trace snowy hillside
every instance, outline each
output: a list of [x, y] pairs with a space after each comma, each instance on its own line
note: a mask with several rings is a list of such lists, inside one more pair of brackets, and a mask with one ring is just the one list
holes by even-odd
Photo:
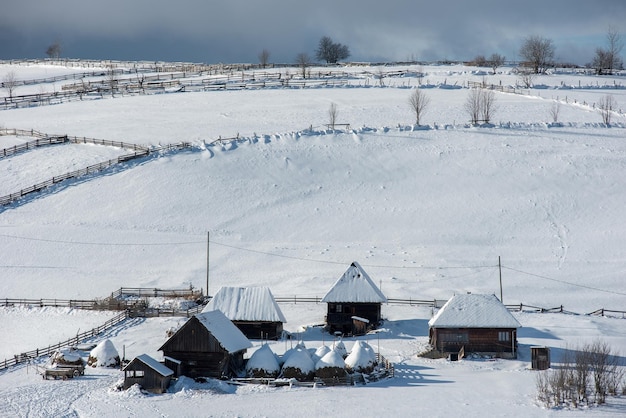
[[[534, 89], [517, 88], [517, 94], [497, 92], [493, 125], [473, 127], [465, 110], [469, 81], [515, 87], [518, 78], [507, 67], [495, 75], [465, 66], [402, 67], [403, 75], [377, 80], [378, 69], [351, 68], [343, 86], [306, 88], [266, 88], [117, 96], [45, 106], [0, 111], [0, 127], [89, 137], [154, 146], [188, 140], [191, 149], [164, 152], [58, 185], [0, 209], [0, 248], [2, 252], [0, 298], [103, 298], [119, 287], [206, 288], [207, 233], [210, 232], [210, 295], [222, 286], [268, 286], [275, 296], [323, 296], [354, 260], [358, 262], [388, 298], [447, 299], [456, 293], [499, 293], [498, 256], [502, 261], [503, 301], [587, 313], [600, 308], [623, 310], [626, 294], [624, 283], [626, 228], [624, 220], [626, 155], [626, 80], [624, 76], [602, 77], [563, 72], [536, 77]], [[84, 395], [72, 395], [49, 410], [81, 416], [102, 416], [99, 406], [106, 405], [109, 416], [128, 414], [136, 400], [139, 413], [155, 414], [147, 404], [158, 401], [161, 413], [173, 416], [189, 397], [214, 409], [216, 415], [319, 415], [357, 415], [360, 407], [407, 416], [420, 405], [427, 414], [443, 415], [436, 407], [455, 396], [452, 414], [484, 415], [486, 407], [493, 415], [562, 416], [559, 411], [546, 411], [534, 405], [534, 376], [527, 370], [529, 355], [513, 362], [431, 362], [415, 357], [427, 342], [429, 310], [385, 305], [382, 314], [387, 320], [380, 350], [401, 369], [400, 378], [367, 388], [282, 391], [276, 398], [270, 389], [244, 387], [224, 396], [219, 389], [201, 392], [186, 390], [160, 398], [107, 392], [117, 375], [95, 371], [97, 384], [78, 379], [66, 384]], [[0, 159], [1, 195], [69, 171], [122, 154], [124, 149], [65, 143]], [[562, 349], [593, 337], [607, 337], [621, 353], [626, 350], [623, 319], [519, 314], [521, 345], [545, 344]], [[0, 374], [0, 394], [13, 397], [11, 413], [45, 416], [11, 387], [30, 393], [49, 388], [51, 397], [62, 396], [56, 382], [35, 383], [25, 368]], [[112, 336], [114, 344], [128, 346], [128, 355], [154, 354], [174, 320], [149, 320]], [[323, 321], [325, 305], [281, 305], [290, 332]], [[431, 102], [417, 128], [407, 97], [420, 82]], [[0, 65], [0, 77], [12, 70], [25, 79], [64, 73], [64, 68]], [[0, 308], [0, 321], [11, 319], [17, 326], [2, 333], [18, 341], [27, 330], [11, 308]], [[609, 93], [617, 104], [610, 127], [605, 126], [595, 104]], [[337, 123], [350, 124], [349, 129], [326, 130], [331, 102], [338, 107]], [[15, 94], [61, 89], [63, 82], [17, 88]], [[0, 149], [28, 141], [25, 137], [0, 136]], [[274, 399], [289, 406], [283, 411], [255, 408]], [[320, 346], [324, 337], [311, 329], [305, 337]], [[8, 356], [28, 348], [4, 343]], [[559, 102], [558, 123], [554, 125], [551, 110]], [[347, 397], [349, 413], [335, 403]], [[67, 328], [68, 338], [77, 332], [74, 325]], [[48, 327], [63, 327], [55, 317]], [[597, 417], [615, 411], [602, 409]]]

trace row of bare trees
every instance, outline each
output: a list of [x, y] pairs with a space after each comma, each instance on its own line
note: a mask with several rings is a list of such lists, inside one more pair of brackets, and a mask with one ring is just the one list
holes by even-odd
[[623, 359], [614, 353], [608, 343], [600, 341], [596, 341], [585, 345], [575, 350], [566, 350], [559, 367], [539, 373], [536, 378], [537, 399], [547, 407], [574, 407], [605, 404], [608, 395], [614, 396], [626, 393], [625, 367]]

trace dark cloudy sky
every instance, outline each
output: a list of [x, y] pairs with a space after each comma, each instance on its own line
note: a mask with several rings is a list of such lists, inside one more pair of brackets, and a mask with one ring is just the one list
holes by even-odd
[[259, 51], [268, 49], [271, 62], [294, 62], [297, 54], [305, 52], [313, 57], [319, 39], [326, 35], [350, 48], [352, 61], [367, 61], [469, 59], [498, 52], [509, 60], [516, 60], [522, 40], [529, 35], [538, 35], [553, 40], [558, 60], [582, 64], [590, 62], [596, 47], [605, 47], [608, 28], [612, 25], [626, 40], [626, 0], [427, 0], [152, 0], [0, 0], [0, 59], [44, 58], [47, 47], [57, 40], [62, 44], [62, 57], [100, 59], [185, 61], [212, 63], [221, 62], [258, 62]]

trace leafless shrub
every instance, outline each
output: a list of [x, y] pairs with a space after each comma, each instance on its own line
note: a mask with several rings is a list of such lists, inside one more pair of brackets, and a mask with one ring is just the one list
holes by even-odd
[[469, 113], [471, 122], [473, 124], [477, 124], [480, 120], [486, 123], [490, 123], [492, 117], [495, 111], [495, 93], [491, 90], [479, 88], [480, 89], [471, 89], [464, 106], [465, 110]]
[[624, 386], [626, 373], [620, 357], [612, 353], [610, 346], [605, 342], [598, 341], [585, 345], [574, 351], [566, 350], [559, 368], [539, 373], [536, 378], [537, 399], [547, 407], [555, 407], [566, 406], [577, 407], [582, 404], [588, 405], [590, 400], [588, 395], [593, 394], [594, 403], [598, 405], [605, 403], [607, 395], [615, 396], [626, 390]]
[[531, 69], [525, 68], [520, 68], [517, 72], [518, 78], [521, 84], [524, 88], [531, 88], [533, 85], [536, 74]]
[[615, 100], [612, 95], [604, 95], [598, 102], [598, 107], [600, 111], [604, 124], [608, 125], [611, 123], [612, 113], [615, 110], [616, 104]]
[[6, 73], [2, 81], [4, 89], [6, 89], [8, 94], [9, 98], [12, 98], [15, 90], [17, 86], [18, 82], [16, 74], [14, 71], [8, 71], [10, 72]]
[[338, 113], [337, 107], [335, 103], [331, 103], [331, 104], [328, 111], [329, 122], [328, 127], [329, 125], [329, 129], [334, 130], [337, 119]]
[[555, 101], [552, 105], [550, 109], [550, 114], [553, 123], [558, 123], [561, 108], [561, 104], [559, 101]]
[[413, 92], [409, 97], [409, 104], [415, 115], [416, 119], [416, 125], [419, 126], [421, 118], [424, 113], [430, 102], [430, 98], [426, 95], [422, 89], [417, 88]]

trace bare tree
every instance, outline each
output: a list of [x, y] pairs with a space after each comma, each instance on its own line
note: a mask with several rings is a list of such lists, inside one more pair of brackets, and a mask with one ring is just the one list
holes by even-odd
[[269, 62], [270, 53], [267, 49], [263, 49], [258, 55], [259, 61], [261, 68], [266, 68]]
[[307, 78], [308, 67], [310, 67], [311, 63], [311, 59], [307, 53], [299, 53], [296, 57], [296, 64], [300, 67], [301, 71], [302, 78], [305, 79]]
[[337, 120], [338, 112], [337, 107], [335, 103], [331, 103], [328, 112], [329, 121], [328, 128], [334, 131], [336, 122]]
[[491, 69], [493, 74], [496, 74], [497, 69], [503, 65], [505, 61], [505, 57], [499, 54], [495, 53], [491, 55], [487, 61], [488, 64]]
[[560, 115], [561, 103], [558, 101], [554, 101], [550, 109], [550, 114], [553, 123], [558, 123], [559, 115]]
[[482, 89], [481, 93], [480, 108], [480, 115], [482, 120], [486, 123], [490, 123], [492, 118], [495, 111], [495, 94], [493, 90]]
[[533, 85], [536, 74], [531, 69], [527, 68], [518, 68], [517, 75], [522, 85], [526, 88], [531, 88]]
[[2, 81], [2, 84], [3, 88], [7, 90], [8, 95], [11, 100], [14, 92], [17, 87], [18, 82], [15, 71], [8, 71], [10, 72], [6, 73]]
[[424, 113], [430, 102], [430, 98], [426, 95], [422, 89], [416, 88], [410, 96], [408, 101], [411, 108], [415, 115], [416, 121], [416, 125], [420, 127], [420, 122]]
[[322, 61], [326, 61], [326, 63], [332, 64], [336, 63], [340, 60], [347, 59], [350, 55], [349, 48], [342, 44], [333, 42], [331, 38], [327, 36], [323, 36], [320, 40], [318, 47], [316, 51], [316, 59]]
[[615, 110], [616, 104], [615, 100], [612, 95], [604, 95], [598, 102], [598, 107], [600, 111], [604, 124], [608, 125], [611, 123], [612, 113]]
[[480, 88], [475, 88], [470, 90], [469, 94], [464, 106], [465, 110], [469, 113], [471, 122], [473, 124], [477, 124], [480, 120], [486, 123], [490, 123], [492, 117], [495, 111], [495, 94], [493, 90], [491, 90]]
[[520, 55], [535, 74], [537, 74], [545, 72], [548, 66], [552, 65], [553, 57], [554, 59], [555, 49], [552, 40], [533, 35], [526, 38], [523, 43], [519, 51]]
[[477, 124], [479, 120], [480, 116], [480, 108], [481, 108], [480, 104], [481, 98], [480, 89], [475, 88], [470, 90], [466, 101], [464, 105], [464, 109], [468, 112], [470, 116], [470, 120], [472, 124]]
[[49, 58], [53, 59], [57, 59], [60, 57], [61, 53], [61, 45], [60, 41], [57, 40], [46, 49], [46, 54]]
[[596, 48], [596, 52], [593, 60], [592, 65], [598, 75], [602, 75], [605, 71], [608, 74], [612, 74], [615, 69], [621, 69], [623, 66], [623, 62], [619, 55], [623, 47], [620, 34], [615, 28], [609, 27], [607, 35], [607, 49], [600, 48]]

